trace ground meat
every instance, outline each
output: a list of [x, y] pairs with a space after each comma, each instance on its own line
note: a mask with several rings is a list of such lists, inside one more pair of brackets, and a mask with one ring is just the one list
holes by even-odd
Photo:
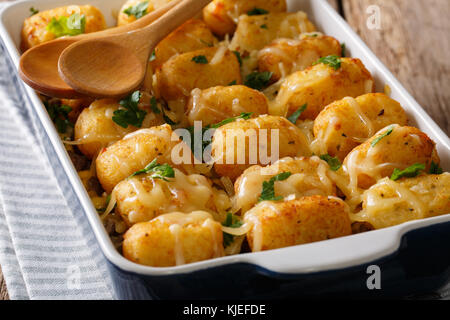
[[81, 171], [88, 170], [90, 166], [90, 160], [86, 157], [83, 155], [79, 154], [74, 151], [69, 150], [68, 153], [71, 160], [75, 167], [76, 171]]

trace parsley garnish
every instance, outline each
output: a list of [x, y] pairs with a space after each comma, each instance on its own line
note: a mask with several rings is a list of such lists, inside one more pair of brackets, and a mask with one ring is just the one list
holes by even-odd
[[246, 13], [248, 14], [246, 15], [250, 16], [257, 15], [262, 15], [267, 14], [270, 12], [264, 9], [256, 7]]
[[141, 2], [124, 10], [123, 12], [129, 16], [133, 15], [138, 19], [142, 17], [147, 14], [148, 5], [149, 5], [148, 1], [143, 1], [145, 2]]
[[291, 123], [296, 124], [297, 121], [300, 116], [306, 109], [307, 108], [307, 104], [305, 104], [302, 106], [289, 117], [287, 118]]
[[131, 178], [137, 175], [143, 174], [147, 174], [151, 173], [150, 178], [153, 179], [161, 179], [165, 181], [170, 181], [166, 178], [173, 178], [175, 177], [175, 173], [173, 168], [168, 164], [163, 164], [161, 165], [157, 163], [157, 159], [155, 159], [143, 169], [136, 172], [129, 176], [129, 178]]
[[147, 113], [146, 111], [138, 108], [138, 104], [142, 95], [139, 91], [135, 91], [129, 96], [119, 102], [119, 104], [125, 109], [121, 109], [114, 111], [114, 116], [113, 114], [112, 120], [119, 125], [124, 128], [128, 128], [128, 125], [132, 125], [138, 128], [142, 126], [142, 123]]
[[157, 104], [157, 101], [155, 97], [152, 97], [150, 101], [150, 106], [152, 110], [155, 114], [160, 114], [161, 112], [162, 111], [158, 108]]
[[341, 46], [341, 56], [344, 57], [346, 56], [346, 47], [345, 43], [342, 43]]
[[443, 169], [439, 167], [439, 164], [438, 164], [433, 161], [432, 160], [430, 167], [429, 174], [439, 175], [443, 173]]
[[396, 168], [394, 170], [390, 178], [391, 180], [395, 181], [401, 178], [406, 177], [415, 177], [419, 175], [420, 171], [426, 170], [425, 169], [425, 165], [420, 163], [418, 163], [409, 167], [404, 170], [400, 170]]
[[333, 157], [328, 154], [323, 154], [325, 155], [321, 155], [320, 158], [321, 159], [327, 162], [330, 167], [331, 170], [333, 171], [337, 171], [341, 168], [341, 164], [339, 159], [335, 157]]
[[315, 65], [322, 63], [328, 65], [336, 70], [338, 70], [341, 66], [341, 58], [336, 55], [331, 55], [329, 56], [320, 58], [319, 60], [312, 64]]
[[[226, 227], [233, 228], [238, 228], [242, 226], [243, 224], [240, 220], [231, 213], [228, 213], [226, 218], [222, 225]], [[228, 247], [234, 240], [234, 236], [225, 232], [223, 232], [223, 243], [224, 247]]]
[[236, 56], [240, 66], [242, 66], [242, 59], [239, 51], [232, 51], [235, 55]]
[[149, 62], [154, 61], [156, 58], [156, 54], [155, 50], [153, 50], [151, 55], [149, 59]]
[[56, 39], [63, 36], [73, 36], [78, 35], [84, 33], [85, 29], [86, 20], [84, 15], [80, 15], [79, 13], [74, 13], [69, 17], [63, 16], [57, 19], [53, 17], [49, 24], [47, 25], [46, 29], [55, 35]]
[[62, 134], [67, 132], [67, 128], [69, 127], [73, 127], [73, 124], [69, 121], [68, 116], [68, 114], [72, 111], [71, 107], [66, 105], [52, 104], [45, 102], [44, 104], [51, 119], [54, 123], [58, 132]]
[[234, 80], [228, 84], [228, 86], [232, 86], [237, 84], [237, 82], [238, 81]]
[[192, 61], [196, 62], [194, 63], [203, 64], [207, 64], [208, 62], [207, 58], [203, 55], [198, 55], [200, 56], [196, 56], [192, 58]]
[[264, 24], [260, 26], [260, 28], [267, 29], [268, 29], [268, 26], [265, 24]]
[[39, 13], [39, 10], [38, 10], [33, 7], [32, 6], [29, 10], [31, 14], [30, 16], [32, 16]]
[[375, 145], [377, 145], [381, 140], [387, 136], [388, 136], [392, 133], [394, 128], [391, 126], [387, 131], [373, 140], [371, 144], [371, 147], [375, 147]]
[[253, 72], [249, 74], [246, 76], [244, 84], [249, 87], [257, 90], [261, 90], [268, 86], [269, 83], [273, 73], [268, 71], [263, 71], [265, 72]]
[[291, 176], [291, 172], [283, 172], [273, 177], [268, 181], [264, 181], [263, 183], [262, 192], [258, 200], [258, 202], [265, 201], [277, 201], [283, 199], [281, 196], [275, 197], [274, 184], [277, 181], [283, 181], [287, 179]]
[[204, 44], [208, 47], [212, 47], [215, 45], [212, 43], [210, 43], [201, 39], [200, 38], [200, 42]]

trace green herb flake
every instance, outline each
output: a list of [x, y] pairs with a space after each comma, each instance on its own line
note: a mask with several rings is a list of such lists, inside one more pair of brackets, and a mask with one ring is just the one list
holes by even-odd
[[242, 66], [242, 59], [239, 51], [232, 51], [235, 55], [236, 56], [240, 66]]
[[307, 104], [305, 104], [302, 106], [289, 117], [287, 118], [291, 123], [296, 124], [296, 123], [298, 119], [301, 115], [307, 108]]
[[344, 57], [346, 56], [346, 45], [347, 44], [343, 43], [341, 45], [341, 56]]
[[203, 55], [198, 55], [200, 56], [196, 56], [192, 58], [192, 61], [196, 62], [194, 63], [203, 64], [207, 64], [208, 62], [207, 58]]
[[238, 81], [234, 80], [228, 84], [228, 86], [232, 86], [237, 84], [237, 82]]
[[388, 136], [393, 132], [394, 129], [391, 125], [387, 131], [376, 138], [372, 141], [371, 146], [371, 147], [375, 147], [382, 139]]
[[138, 175], [145, 174], [150, 174], [149, 178], [154, 179], [160, 179], [165, 181], [169, 181], [168, 178], [173, 178], [175, 177], [175, 173], [173, 168], [168, 164], [158, 164], [157, 159], [154, 159], [151, 163], [147, 165], [144, 169], [137, 171], [128, 177], [128, 179]]
[[64, 36], [73, 36], [78, 35], [84, 33], [85, 29], [86, 20], [84, 15], [80, 15], [79, 13], [74, 13], [69, 17], [63, 16], [57, 19], [53, 17], [49, 24], [47, 25], [46, 29], [50, 32], [54, 34], [56, 38]]
[[147, 10], [149, 5], [148, 1], [143, 1], [145, 2], [141, 2], [124, 10], [123, 12], [129, 16], [133, 15], [137, 19], [141, 18], [142, 17], [147, 14]]
[[259, 27], [263, 29], [268, 29], [268, 26], [265, 24], [264, 24]]
[[226, 119], [216, 124], [211, 125], [206, 127], [206, 129], [210, 129], [211, 128], [216, 129], [222, 126], [235, 121], [239, 119], [243, 119], [246, 120], [250, 119], [253, 113], [242, 113], [238, 116]]
[[123, 109], [116, 110], [113, 115], [112, 120], [123, 128], [127, 128], [129, 124], [139, 128], [140, 128], [145, 117], [147, 112], [138, 108], [138, 104], [140, 100], [141, 96], [140, 91], [135, 91], [129, 96], [119, 102]]
[[405, 177], [409, 177], [410, 178], [415, 177], [419, 175], [421, 171], [425, 170], [425, 164], [418, 163], [409, 167], [404, 170], [400, 170], [396, 168], [394, 170], [390, 178], [391, 180], [396, 181], [401, 178]]
[[331, 170], [334, 171], [338, 171], [341, 167], [342, 166], [340, 161], [338, 158], [330, 156], [329, 154], [323, 154], [325, 155], [321, 155], [320, 158], [321, 159], [327, 162], [330, 167]]
[[68, 117], [69, 113], [73, 110], [70, 106], [65, 105], [61, 105], [57, 103], [54, 103], [50, 104], [48, 102], [44, 103], [44, 104], [51, 119], [55, 125], [56, 128], [59, 133], [63, 134], [67, 132], [68, 127], [73, 127], [74, 125], [70, 121]]
[[328, 55], [330, 56], [323, 57], [314, 63], [312, 64], [315, 65], [322, 63], [328, 65], [336, 70], [338, 70], [341, 66], [341, 58], [336, 55]]
[[210, 43], [204, 40], [200, 39], [200, 42], [204, 44], [208, 47], [212, 47], [215, 45], [212, 43]]
[[151, 62], [155, 60], [156, 58], [156, 54], [155, 50], [153, 50], [151, 55], [149, 59], [149, 62]]
[[273, 73], [268, 71], [263, 71], [265, 72], [253, 72], [249, 74], [246, 76], [244, 84], [249, 87], [257, 90], [261, 90], [265, 88], [269, 85], [271, 77], [272, 77]]
[[152, 97], [150, 101], [150, 106], [152, 110], [155, 114], [160, 114], [161, 112], [161, 111], [158, 107], [156, 98], [154, 97]]
[[264, 9], [255, 7], [256, 8], [252, 8], [254, 9], [248, 11], [247, 14], [248, 16], [261, 15], [267, 14], [270, 12]]
[[35, 7], [31, 7], [29, 10], [31, 14], [30, 16], [32, 16], [39, 13], [39, 10], [34, 8]]
[[429, 174], [438, 175], [442, 174], [443, 173], [443, 169], [439, 167], [439, 164], [438, 164], [433, 161], [432, 160], [430, 167]]
[[268, 181], [264, 181], [263, 183], [262, 190], [261, 194], [258, 200], [258, 202], [265, 201], [278, 201], [284, 199], [281, 196], [275, 197], [274, 183], [277, 181], [283, 181], [289, 178], [292, 174], [291, 172], [283, 172], [273, 177]]
[[[238, 228], [242, 226], [243, 224], [236, 216], [231, 213], [228, 213], [226, 218], [222, 225], [226, 227], [233, 228]], [[224, 247], [228, 247], [234, 240], [234, 236], [225, 232], [223, 232], [223, 243]]]

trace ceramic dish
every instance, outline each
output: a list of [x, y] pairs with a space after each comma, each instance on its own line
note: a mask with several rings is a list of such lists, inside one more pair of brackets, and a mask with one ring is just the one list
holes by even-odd
[[[322, 294], [339, 294], [345, 291], [348, 295], [403, 295], [426, 292], [436, 289], [448, 280], [450, 261], [449, 253], [450, 233], [450, 215], [414, 221], [388, 228], [326, 241], [256, 253], [247, 253], [167, 268], [154, 268], [136, 264], [124, 258], [114, 247], [100, 220], [51, 120], [36, 93], [24, 84], [24, 90], [36, 113], [51, 145], [46, 150], [52, 165], [63, 168], [70, 188], [78, 198], [72, 202], [81, 204], [110, 268], [118, 298], [244, 298], [298, 296], [308, 296]], [[443, 170], [450, 171], [450, 139], [433, 121], [379, 60], [325, 0], [287, 0], [289, 11], [305, 11], [318, 30], [345, 43], [349, 56], [361, 59], [376, 81], [376, 92], [382, 92], [386, 83], [391, 89], [391, 97], [399, 102], [405, 109], [412, 125], [417, 127], [436, 142]], [[124, 0], [48, 0], [38, 1], [27, 0], [12, 3], [0, 12], [0, 35], [8, 56], [17, 68], [19, 60], [20, 31], [23, 22], [29, 15], [29, 7], [37, 7], [41, 10], [72, 4], [92, 4], [103, 12], [108, 25], [114, 25], [113, 13], [118, 11]], [[366, 284], [368, 266], [374, 264], [381, 266], [383, 281], [383, 290], [377, 292], [368, 290]]]

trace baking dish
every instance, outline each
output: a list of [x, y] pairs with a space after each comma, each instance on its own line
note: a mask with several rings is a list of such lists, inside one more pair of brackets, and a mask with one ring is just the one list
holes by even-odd
[[[76, 198], [68, 202], [82, 206], [109, 266], [118, 298], [264, 298], [301, 296], [330, 295], [346, 293], [354, 296], [372, 295], [395, 296], [422, 293], [436, 289], [448, 280], [450, 271], [450, 215], [409, 222], [398, 226], [321, 242], [257, 253], [248, 253], [168, 268], [154, 268], [135, 264], [125, 259], [114, 247], [99, 218], [87, 194], [43, 105], [33, 90], [23, 84], [25, 91], [40, 121], [40, 125], [52, 147], [45, 150], [52, 167], [62, 167], [66, 175], [57, 177], [60, 183], [71, 188]], [[289, 11], [305, 10], [319, 30], [345, 43], [350, 56], [360, 58], [376, 80], [377, 92], [383, 91], [386, 83], [391, 89], [391, 97], [400, 102], [406, 111], [412, 124], [426, 133], [436, 142], [443, 168], [448, 171], [450, 167], [450, 139], [432, 120], [325, 0], [287, 0]], [[35, 1], [30, 0], [12, 3], [0, 12], [0, 34], [9, 57], [17, 68], [19, 57], [20, 30], [24, 19], [29, 16], [29, 8], [34, 7], [43, 10], [70, 4], [92, 4], [102, 11], [109, 26], [114, 24], [113, 14], [118, 12], [124, 0], [51, 0]], [[366, 268], [375, 263], [382, 269], [382, 291], [369, 291], [366, 284], [367, 277]]]

